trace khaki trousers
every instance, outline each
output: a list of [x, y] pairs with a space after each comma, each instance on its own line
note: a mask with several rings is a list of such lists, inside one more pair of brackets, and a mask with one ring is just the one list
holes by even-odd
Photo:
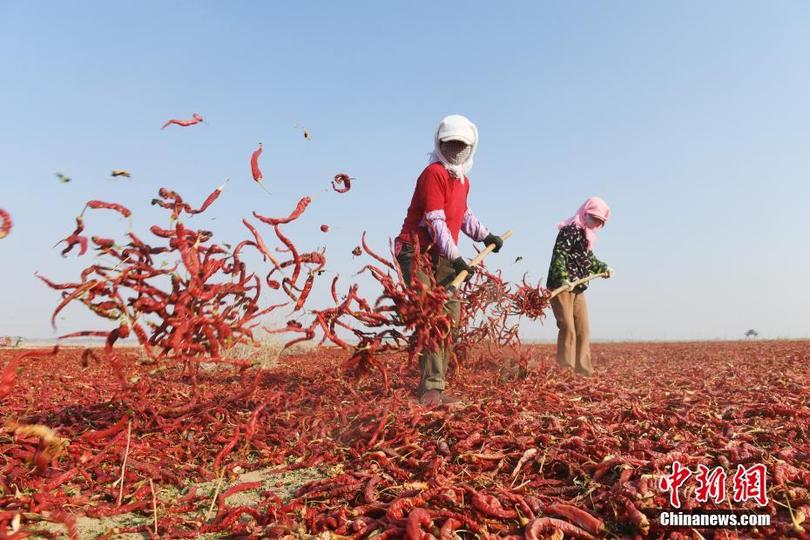
[[[417, 391], [420, 396], [429, 390], [444, 390], [446, 385], [446, 374], [452, 352], [452, 347], [429, 350], [423, 349], [419, 357], [420, 383]], [[438, 256], [433, 259], [432, 269], [437, 285], [448, 286], [455, 277], [455, 272], [449, 260], [443, 257]], [[403, 246], [397, 258], [407, 284], [411, 281], [411, 272], [414, 254], [410, 246]], [[452, 298], [444, 304], [444, 311], [451, 316], [455, 332], [460, 316], [460, 304], [457, 299]], [[416, 279], [425, 284], [430, 282], [428, 275], [421, 269], [416, 275]]]
[[557, 344], [557, 362], [560, 367], [573, 369], [579, 373], [590, 376], [593, 371], [591, 360], [588, 311], [584, 293], [574, 293], [566, 291], [560, 294], [551, 300], [551, 305], [559, 330]]

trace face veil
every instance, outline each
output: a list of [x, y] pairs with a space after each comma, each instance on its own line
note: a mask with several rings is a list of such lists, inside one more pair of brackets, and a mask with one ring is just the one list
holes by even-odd
[[[442, 119], [436, 129], [434, 140], [434, 150], [429, 156], [429, 163], [441, 162], [452, 175], [463, 182], [473, 165], [474, 156], [478, 143], [478, 134], [476, 126], [466, 117], [459, 115], [451, 115]], [[469, 150], [463, 150], [466, 155], [446, 156], [442, 153], [442, 141], [462, 141], [468, 145]], [[453, 163], [450, 158], [459, 163]]]

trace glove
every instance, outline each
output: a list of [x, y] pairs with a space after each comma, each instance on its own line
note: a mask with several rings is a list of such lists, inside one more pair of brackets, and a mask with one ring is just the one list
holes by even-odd
[[486, 246], [493, 244], [496, 246], [493, 250], [494, 253], [498, 253], [503, 245], [503, 239], [499, 236], [490, 233], [483, 241]]
[[607, 267], [605, 279], [614, 277], [615, 275], [615, 270], [611, 267]]
[[467, 271], [468, 274], [465, 280], [469, 280], [474, 273], [475, 273], [475, 269], [468, 264], [463, 257], [458, 257], [451, 261], [453, 267], [457, 276], [463, 271]]

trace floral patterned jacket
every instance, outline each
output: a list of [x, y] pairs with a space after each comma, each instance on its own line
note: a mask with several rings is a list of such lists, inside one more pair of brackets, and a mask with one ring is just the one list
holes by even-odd
[[[562, 285], [565, 280], [574, 281], [595, 273], [606, 272], [608, 265], [597, 259], [591, 250], [587, 249], [585, 231], [573, 224], [560, 228], [555, 244], [547, 279], [547, 288], [554, 289]], [[573, 292], [580, 293], [587, 289], [587, 285], [582, 284], [576, 287]]]

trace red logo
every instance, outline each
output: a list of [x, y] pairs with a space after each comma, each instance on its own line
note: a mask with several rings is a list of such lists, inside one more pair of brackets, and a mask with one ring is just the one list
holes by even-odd
[[[740, 464], [731, 480], [732, 498], [735, 503], [742, 503], [752, 499], [759, 505], [764, 506], [768, 505], [767, 488], [767, 470], [765, 464], [756, 464], [747, 468]], [[710, 469], [700, 463], [694, 476], [697, 483], [695, 491], [695, 497], [698, 502], [705, 503], [711, 501], [718, 505], [726, 500], [726, 493], [728, 476], [725, 470], [720, 466]], [[665, 492], [669, 492], [670, 505], [674, 508], [681, 508], [679, 490], [694, 473], [685, 467], [678, 461], [674, 461], [671, 466], [671, 473], [660, 478], [658, 484], [660, 489]]]
[[765, 506], [768, 502], [766, 491], [766, 468], [764, 464], [756, 464], [746, 469], [743, 465], [739, 465], [733, 479], [733, 498], [735, 502], [743, 502], [753, 498], [760, 506]]
[[659, 481], [659, 488], [665, 492], [669, 491], [670, 497], [670, 505], [675, 508], [680, 508], [681, 504], [678, 490], [692, 474], [687, 468], [683, 467], [679, 461], [674, 461], [671, 467], [671, 474], [663, 476]]

